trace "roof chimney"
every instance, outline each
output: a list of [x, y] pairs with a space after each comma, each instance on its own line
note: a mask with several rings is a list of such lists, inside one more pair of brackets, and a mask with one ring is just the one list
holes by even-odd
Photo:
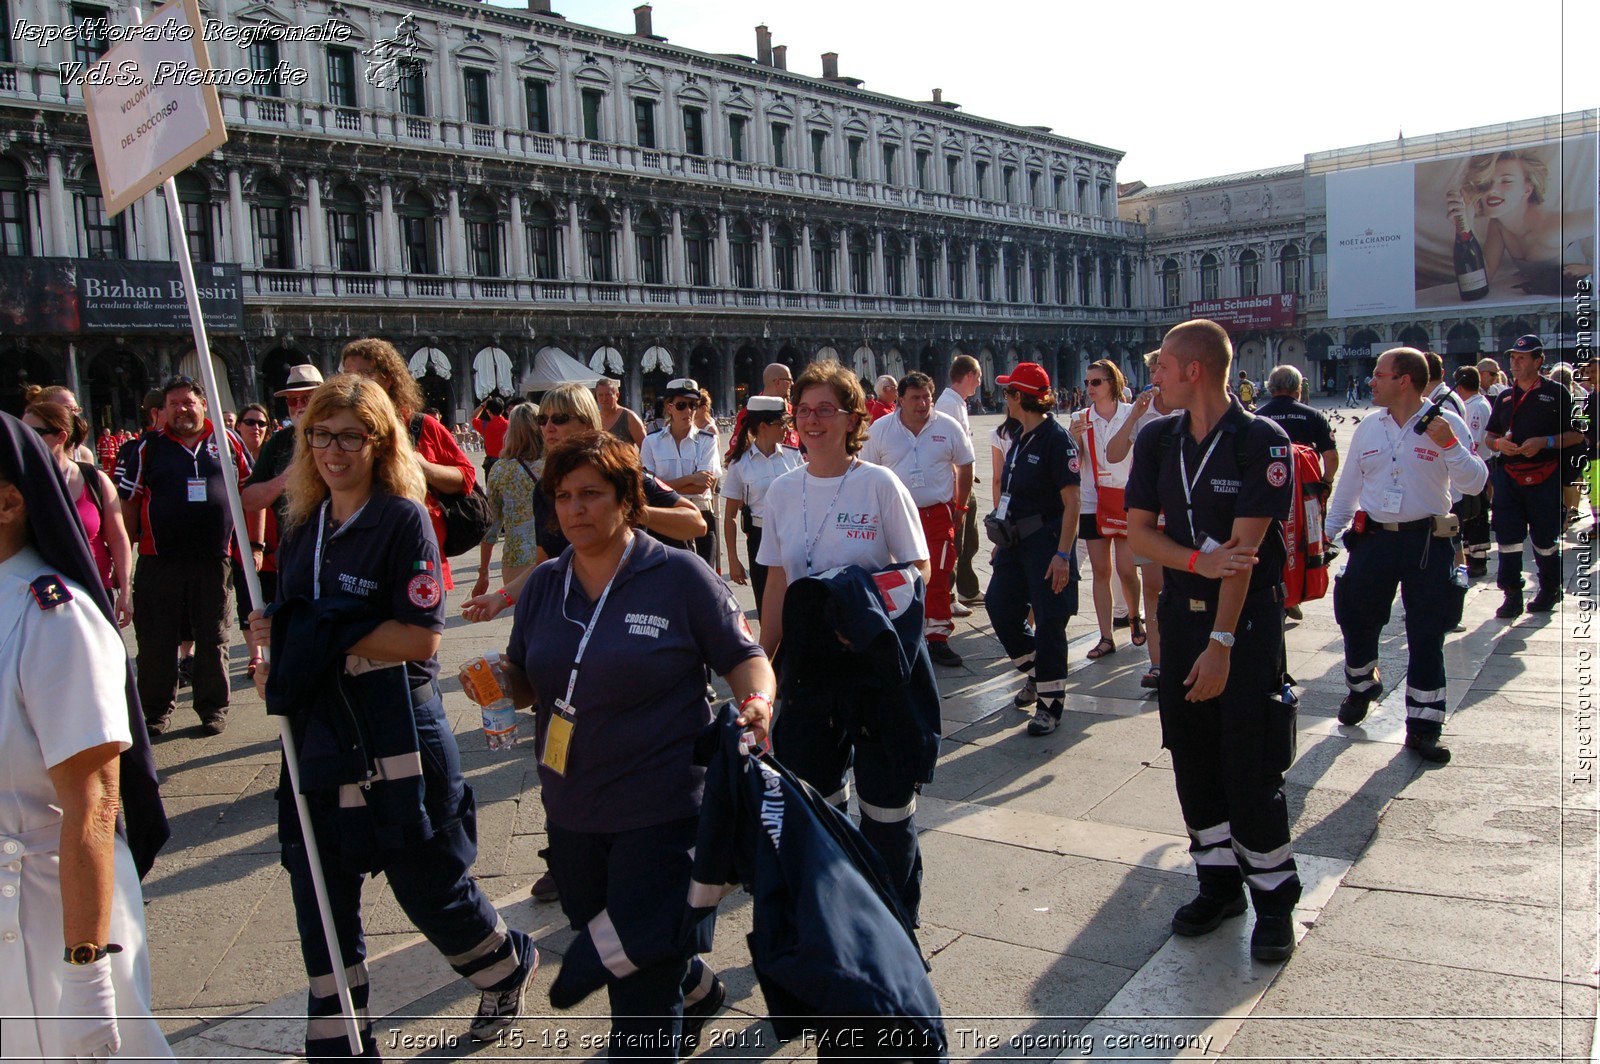
[[787, 45], [779, 45], [772, 48], [772, 63], [777, 69], [786, 70]]
[[773, 61], [772, 39], [770, 31], [766, 24], [756, 26], [757, 55], [756, 59], [757, 63], [764, 66], [771, 66]]
[[833, 80], [838, 78], [838, 53], [834, 52], [822, 53], [821, 59], [822, 63], [822, 77], [827, 80]]
[[936, 104], [943, 104], [942, 89], [940, 88], [934, 88], [932, 91], [932, 101]]
[[551, 0], [528, 0], [528, 10], [533, 13], [538, 14], [551, 14]]
[[652, 26], [652, 8], [650, 4], [645, 3], [633, 9], [635, 17], [636, 28], [635, 33], [639, 36], [649, 38], [654, 37]]

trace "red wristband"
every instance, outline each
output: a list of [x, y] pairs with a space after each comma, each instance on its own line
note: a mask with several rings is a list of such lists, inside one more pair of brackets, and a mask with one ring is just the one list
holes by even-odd
[[1447, 450], [1456, 447], [1459, 441], [1456, 437], [1453, 437], [1449, 443], [1444, 445], [1443, 449]]
[[514, 606], [516, 601], [506, 588], [501, 588], [498, 593], [502, 596], [507, 605]]
[[1195, 564], [1202, 552], [1197, 549], [1191, 555], [1187, 564], [1187, 571], [1190, 573], [1196, 573]]

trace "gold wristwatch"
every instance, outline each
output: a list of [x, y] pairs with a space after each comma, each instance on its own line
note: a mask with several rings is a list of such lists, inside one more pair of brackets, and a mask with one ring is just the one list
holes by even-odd
[[108, 944], [103, 947], [91, 942], [85, 942], [75, 945], [66, 947], [64, 954], [64, 961], [69, 964], [80, 966], [85, 966], [95, 963], [109, 955], [122, 952], [123, 947], [115, 944]]

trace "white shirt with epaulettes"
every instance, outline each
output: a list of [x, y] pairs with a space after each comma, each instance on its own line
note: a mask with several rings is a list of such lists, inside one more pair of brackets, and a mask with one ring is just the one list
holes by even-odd
[[1376, 522], [1401, 523], [1449, 513], [1453, 493], [1474, 494], [1482, 490], [1489, 474], [1483, 460], [1472, 453], [1471, 436], [1464, 422], [1451, 409], [1442, 409], [1438, 416], [1446, 421], [1455, 436], [1455, 444], [1443, 449], [1426, 434], [1416, 434], [1414, 428], [1429, 406], [1425, 403], [1402, 425], [1397, 425], [1386, 409], [1378, 409], [1365, 416], [1355, 430], [1330, 503], [1325, 527], [1327, 538], [1335, 539], [1349, 526], [1358, 508]]

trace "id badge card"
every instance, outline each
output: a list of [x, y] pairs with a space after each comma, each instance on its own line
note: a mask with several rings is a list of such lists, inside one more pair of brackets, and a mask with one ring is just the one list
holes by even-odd
[[207, 481], [202, 478], [188, 478], [187, 483], [187, 502], [207, 502]]
[[1007, 519], [1009, 507], [1009, 492], [1000, 496], [994, 511], [994, 516], [1001, 520]]
[[1198, 548], [1202, 553], [1207, 554], [1214, 552], [1221, 549], [1222, 545], [1207, 534], [1203, 539]]
[[1383, 508], [1386, 513], [1398, 514], [1403, 506], [1404, 490], [1400, 486], [1396, 485], [1391, 487], [1384, 493]]
[[540, 760], [541, 764], [561, 776], [565, 776], [572, 737], [575, 729], [575, 718], [565, 710], [556, 709], [551, 715], [547, 726], [543, 751]]
[[919, 469], [913, 469], [908, 472], [907, 477], [907, 486], [910, 488], [921, 488], [925, 486], [925, 478], [923, 470]]

